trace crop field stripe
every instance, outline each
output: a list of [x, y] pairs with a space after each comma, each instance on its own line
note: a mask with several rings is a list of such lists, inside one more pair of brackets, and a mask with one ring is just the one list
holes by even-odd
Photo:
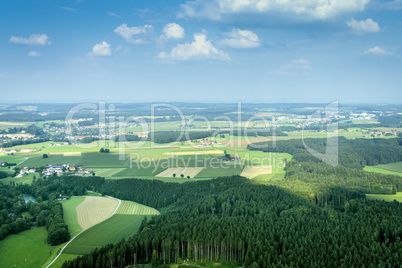
[[[61, 255], [68, 245], [77, 237], [84, 232], [86, 231], [84, 230], [83, 230], [67, 242], [65, 246], [61, 249], [59, 253], [52, 262], [48, 264], [45, 268], [49, 268]], [[109, 219], [115, 214], [119, 207], [121, 203], [121, 200], [112, 197], [108, 197], [117, 200], [118, 200], [118, 204], [115, 210], [114, 211], [107, 219]], [[78, 218], [78, 215], [77, 216]]]
[[90, 228], [98, 223], [103, 221], [110, 217], [115, 212], [119, 205], [118, 199], [101, 197], [91, 196], [86, 196], [83, 202], [76, 207], [77, 215], [78, 222], [83, 230]]
[[159, 211], [153, 208], [144, 205], [129, 201], [122, 201], [122, 202], [117, 211], [116, 214], [127, 215], [160, 215]]

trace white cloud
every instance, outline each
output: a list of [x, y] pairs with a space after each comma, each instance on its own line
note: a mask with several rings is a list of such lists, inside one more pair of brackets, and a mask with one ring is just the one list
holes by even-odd
[[386, 9], [391, 10], [402, 10], [402, 0], [395, 0], [393, 1], [389, 1], [381, 3], [383, 5], [384, 5]]
[[183, 28], [178, 24], [174, 23], [169, 23], [168, 25], [167, 23], [163, 29], [164, 37], [168, 39], [180, 39], [184, 37], [185, 36], [185, 32]]
[[11, 73], [7, 72], [0, 72], [0, 79], [8, 79], [13, 77], [13, 75]]
[[103, 41], [102, 42], [95, 45], [92, 49], [92, 55], [101, 56], [110, 56], [111, 54], [111, 50], [110, 46], [107, 42]]
[[380, 28], [377, 22], [374, 21], [370, 18], [361, 21], [357, 21], [353, 18], [346, 23], [348, 27], [352, 28], [355, 31], [359, 33], [367, 33], [372, 32], [372, 33], [381, 31], [380, 30]]
[[305, 59], [301, 58], [299, 59], [293, 59], [286, 63], [281, 66], [281, 69], [294, 70], [307, 70], [311, 69], [311, 62]]
[[317, 19], [324, 20], [346, 13], [352, 12], [363, 11], [370, 0], [296, 0], [195, 0], [193, 1], [189, 1], [182, 5], [178, 15], [181, 18], [205, 18], [213, 20], [221, 20], [223, 15], [238, 14], [263, 13], [271, 12], [276, 14], [281, 13], [287, 14], [291, 16], [298, 15], [303, 18]]
[[364, 54], [370, 54], [387, 55], [391, 55], [392, 53], [378, 46], [376, 46], [374, 47], [369, 49], [364, 52]]
[[33, 57], [40, 57], [41, 55], [41, 53], [34, 51], [29, 51], [28, 54], [28, 56]]
[[107, 12], [107, 15], [117, 17], [121, 17], [119, 15], [113, 12]]
[[9, 39], [9, 42], [18, 44], [33, 45], [51, 45], [51, 42], [46, 34], [32, 34], [28, 39], [23, 37], [19, 37], [13, 36]]
[[293, 59], [281, 65], [279, 69], [275, 71], [271, 72], [274, 74], [283, 75], [293, 75], [291, 76], [298, 75], [304, 75], [308, 74], [310, 69], [312, 69], [311, 62], [308, 60], [301, 58], [297, 59]]
[[229, 33], [225, 33], [229, 37], [227, 38], [220, 40], [220, 44], [227, 46], [229, 46], [235, 48], [253, 48], [257, 47], [261, 45], [258, 35], [253, 32], [249, 30], [246, 30], [234, 29]]
[[73, 12], [77, 11], [77, 10], [71, 7], [62, 7], [61, 9], [71, 12]]
[[124, 38], [128, 43], [135, 44], [142, 44], [147, 42], [148, 36], [149, 34], [153, 32], [153, 26], [151, 25], [147, 25], [136, 27], [129, 27], [124, 23], [118, 27], [114, 30], [114, 32]]
[[182, 60], [201, 59], [210, 59], [225, 60], [229, 60], [230, 58], [226, 53], [214, 47], [210, 41], [206, 39], [206, 33], [195, 33], [194, 36], [194, 41], [191, 43], [179, 44], [173, 48], [171, 52], [168, 54], [164, 52], [160, 53], [158, 57], [164, 59]]

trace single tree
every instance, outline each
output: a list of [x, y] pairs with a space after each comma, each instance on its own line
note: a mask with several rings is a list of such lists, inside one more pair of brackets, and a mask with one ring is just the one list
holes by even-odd
[[48, 154], [43, 154], [43, 158], [48, 158]]

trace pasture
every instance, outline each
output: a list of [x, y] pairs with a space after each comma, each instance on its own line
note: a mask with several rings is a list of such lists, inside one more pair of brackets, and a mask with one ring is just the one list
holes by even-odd
[[0, 155], [0, 161], [4, 161], [10, 163], [17, 164], [26, 159], [25, 158], [25, 157], [18, 156], [12, 155], [7, 155], [4, 154]]
[[0, 180], [2, 183], [7, 185], [11, 183], [9, 182], [14, 182], [17, 184], [32, 184], [33, 180], [33, 177], [39, 178], [40, 176], [40, 174], [38, 173], [30, 173], [17, 178], [18, 177], [10, 177], [3, 179]]
[[35, 167], [43, 167], [48, 165], [52, 165], [73, 164], [78, 164], [81, 160], [81, 156], [67, 156], [56, 154], [52, 154], [48, 155], [48, 158], [43, 158], [43, 155], [30, 157], [20, 166]]
[[389, 202], [393, 202], [395, 200], [399, 202], [402, 202], [402, 192], [399, 192], [394, 195], [390, 195], [372, 194], [366, 194], [366, 198], [368, 199], [375, 200], [383, 200]]
[[397, 172], [385, 169], [379, 168], [379, 166], [367, 166], [363, 168], [365, 169], [364, 170], [369, 172], [373, 172], [392, 175], [402, 176], [402, 172]]
[[115, 210], [118, 205], [118, 200], [111, 198], [91, 196], [86, 196], [83, 202], [76, 206], [77, 218], [78, 223], [81, 228], [85, 230], [105, 220], [110, 217]]
[[18, 234], [13, 234], [9, 235], [4, 239], [0, 241], [0, 267], [25, 267], [29, 268], [34, 267], [41, 267], [50, 256], [50, 254], [55, 248], [48, 245], [46, 241], [47, 237], [47, 232], [45, 227], [37, 227], [24, 231]]
[[142, 221], [146, 216], [142, 215], [113, 215], [112, 217], [100, 223], [85, 231], [75, 239], [68, 245], [64, 251], [64, 253], [69, 254], [85, 254], [89, 253], [94, 249], [112, 243], [116, 243], [123, 239], [131, 236], [135, 234], [138, 230], [140, 226]]
[[382, 165], [378, 165], [375, 167], [382, 169], [394, 172], [402, 173], [402, 162], [396, 162], [394, 163], [386, 164]]
[[79, 224], [78, 221], [76, 207], [81, 203], [84, 201], [85, 197], [81, 196], [76, 196], [78, 197], [72, 197], [68, 200], [62, 200], [61, 202], [63, 206], [63, 213], [64, 219], [68, 227], [71, 237], [73, 237], [77, 234], [83, 230]]

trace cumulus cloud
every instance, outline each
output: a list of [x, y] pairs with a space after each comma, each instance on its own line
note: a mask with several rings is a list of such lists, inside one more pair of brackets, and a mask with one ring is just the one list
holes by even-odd
[[123, 24], [117, 27], [114, 31], [115, 33], [119, 35], [123, 38], [129, 43], [134, 44], [142, 44], [147, 43], [149, 36], [153, 31], [153, 26], [151, 25], [147, 25], [136, 27], [128, 27], [127, 24], [123, 23]]
[[372, 33], [379, 32], [380, 30], [380, 28], [377, 22], [374, 21], [370, 18], [361, 21], [357, 21], [353, 18], [347, 22], [347, 26], [351, 28], [355, 31], [359, 33]]
[[168, 25], [167, 23], [163, 29], [164, 37], [168, 39], [180, 39], [184, 37], [185, 36], [185, 32], [183, 28], [178, 24], [174, 23], [169, 23]]
[[33, 57], [40, 57], [41, 55], [41, 53], [34, 51], [29, 51], [28, 54], [28, 56]]
[[110, 56], [112, 54], [111, 51], [110, 45], [107, 42], [103, 41], [102, 42], [95, 45], [92, 49], [92, 55], [99, 56]]
[[210, 59], [225, 60], [229, 60], [230, 58], [225, 52], [220, 50], [213, 46], [211, 42], [205, 38], [207, 37], [205, 33], [197, 33], [193, 35], [194, 41], [190, 43], [179, 44], [173, 48], [171, 52], [168, 54], [164, 52], [160, 53], [158, 57], [162, 59], [184, 60], [201, 59]]
[[364, 53], [365, 54], [370, 54], [387, 55], [391, 55], [392, 53], [378, 46], [375, 46], [375, 47], [367, 49]]
[[18, 44], [33, 45], [51, 45], [51, 41], [49, 40], [50, 38], [45, 34], [33, 34], [28, 38], [12, 36], [11, 37], [9, 40], [9, 42]]
[[298, 15], [312, 19], [318, 19], [323, 20], [335, 17], [342, 14], [352, 12], [363, 11], [370, 0], [312, 0], [307, 1], [297, 0], [195, 0], [193, 1], [189, 1], [182, 5], [180, 10], [178, 13], [178, 17], [183, 18], [205, 18], [213, 20], [221, 20], [223, 16], [233, 14], [241, 14], [264, 13], [272, 12], [273, 13], [282, 13], [287, 14], [290, 16]]
[[230, 33], [226, 33], [227, 38], [221, 40], [220, 43], [221, 44], [225, 46], [229, 46], [235, 48], [253, 48], [257, 47], [261, 45], [258, 35], [253, 32], [249, 30], [247, 30], [233, 29]]

